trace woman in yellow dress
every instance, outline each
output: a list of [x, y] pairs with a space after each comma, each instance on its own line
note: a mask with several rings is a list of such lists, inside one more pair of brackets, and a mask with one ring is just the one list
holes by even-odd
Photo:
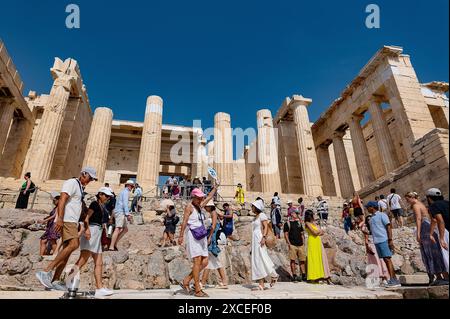
[[324, 231], [318, 226], [314, 220], [314, 213], [311, 211], [307, 211], [305, 214], [305, 225], [308, 233], [307, 252], [307, 277], [308, 281], [317, 282], [324, 279], [325, 275], [322, 254], [322, 245], [321, 236], [324, 235]]
[[237, 186], [235, 198], [236, 199], [238, 204], [242, 206], [244, 205], [245, 201], [245, 194], [243, 189], [242, 184], [238, 184]]

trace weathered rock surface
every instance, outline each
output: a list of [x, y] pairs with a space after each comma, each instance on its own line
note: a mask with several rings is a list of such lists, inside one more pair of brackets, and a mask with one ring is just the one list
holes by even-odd
[[[160, 288], [167, 288], [171, 285], [179, 283], [191, 270], [191, 262], [187, 259], [184, 247], [159, 248], [157, 245], [160, 240], [164, 227], [161, 222], [161, 218], [155, 211], [150, 213], [143, 213], [145, 225], [129, 225], [129, 231], [119, 245], [119, 252], [104, 252], [103, 281], [108, 287], [119, 289], [133, 289], [138, 290]], [[19, 211], [12, 209], [0, 209], [0, 286], [42, 289], [35, 277], [35, 273], [50, 262], [39, 257], [39, 239], [43, 232], [38, 223], [48, 213], [42, 212]], [[362, 234], [353, 231], [347, 236], [337, 221], [333, 221], [326, 230], [326, 234], [323, 238], [332, 274], [332, 281], [336, 284], [349, 286], [364, 285], [366, 274], [366, 256]], [[241, 216], [236, 223], [234, 236], [238, 239], [225, 248], [226, 271], [231, 284], [247, 284], [251, 282], [251, 216]], [[410, 275], [424, 272], [425, 268], [422, 262], [418, 243], [416, 242], [413, 229], [405, 228], [400, 230], [394, 230], [394, 241], [396, 245], [396, 253], [393, 259], [395, 268], [398, 274]], [[269, 253], [283, 282], [288, 280], [290, 271], [287, 244], [281, 239]], [[81, 289], [90, 289], [94, 287], [93, 262], [92, 259], [83, 270], [81, 276]], [[80, 253], [75, 252], [69, 261], [69, 265], [75, 263]], [[217, 283], [217, 273], [211, 272], [211, 283]]]

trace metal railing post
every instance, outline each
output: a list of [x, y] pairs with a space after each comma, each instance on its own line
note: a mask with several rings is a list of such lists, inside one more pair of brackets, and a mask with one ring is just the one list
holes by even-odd
[[39, 188], [35, 186], [35, 192], [34, 192], [32, 201], [31, 205], [31, 209], [35, 208], [34, 207], [34, 206], [37, 196], [39, 189]]

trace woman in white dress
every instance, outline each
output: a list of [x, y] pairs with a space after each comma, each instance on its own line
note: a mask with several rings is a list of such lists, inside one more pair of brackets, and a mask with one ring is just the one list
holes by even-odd
[[[202, 275], [201, 288], [206, 287], [207, 282], [209, 278], [210, 272], [212, 270], [217, 270], [219, 274], [220, 278], [220, 283], [214, 288], [221, 289], [228, 289], [228, 281], [225, 270], [226, 263], [225, 254], [226, 237], [224, 233], [220, 231], [221, 227], [219, 218], [213, 199], [206, 205], [205, 210], [210, 214], [210, 218], [207, 219], [207, 225], [209, 230], [210, 230], [208, 238], [208, 247], [209, 253], [208, 260], [208, 264]], [[219, 238], [217, 237], [222, 236]]]
[[266, 290], [265, 283], [265, 278], [271, 277], [270, 287], [273, 287], [276, 283], [279, 277], [275, 269], [275, 265], [269, 257], [266, 245], [266, 240], [269, 229], [268, 218], [264, 212], [264, 204], [262, 200], [257, 200], [252, 205], [252, 212], [257, 215], [252, 223], [252, 250], [251, 254], [252, 272], [252, 280], [258, 282], [258, 286], [252, 290]]
[[184, 213], [183, 223], [181, 227], [179, 240], [178, 241], [179, 245], [183, 245], [183, 242], [186, 241], [186, 251], [188, 256], [193, 262], [193, 267], [191, 273], [187, 276], [184, 279], [180, 286], [187, 294], [191, 293], [189, 286], [191, 281], [194, 280], [196, 297], [209, 297], [202, 289], [200, 283], [200, 272], [208, 266], [208, 234], [205, 225], [205, 215], [203, 210], [207, 203], [212, 200], [217, 190], [218, 185], [215, 185], [211, 192], [206, 196], [198, 187], [191, 192], [192, 199], [191, 203], [186, 206]]

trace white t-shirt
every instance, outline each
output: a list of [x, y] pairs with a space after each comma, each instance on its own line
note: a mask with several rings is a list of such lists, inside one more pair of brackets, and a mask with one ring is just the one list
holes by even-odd
[[380, 211], [383, 212], [387, 211], [387, 207], [388, 208], [386, 200], [382, 199], [381, 201], [380, 199], [378, 203]]
[[391, 194], [387, 196], [387, 202], [389, 203], [390, 207], [391, 210], [395, 210], [400, 209], [402, 208], [400, 203], [401, 199], [401, 197], [397, 194]]
[[64, 182], [61, 192], [69, 195], [69, 199], [68, 199], [65, 207], [64, 222], [73, 223], [78, 223], [81, 213], [82, 208], [82, 204], [81, 199], [82, 199], [82, 195], [79, 182], [75, 179], [71, 179]]

